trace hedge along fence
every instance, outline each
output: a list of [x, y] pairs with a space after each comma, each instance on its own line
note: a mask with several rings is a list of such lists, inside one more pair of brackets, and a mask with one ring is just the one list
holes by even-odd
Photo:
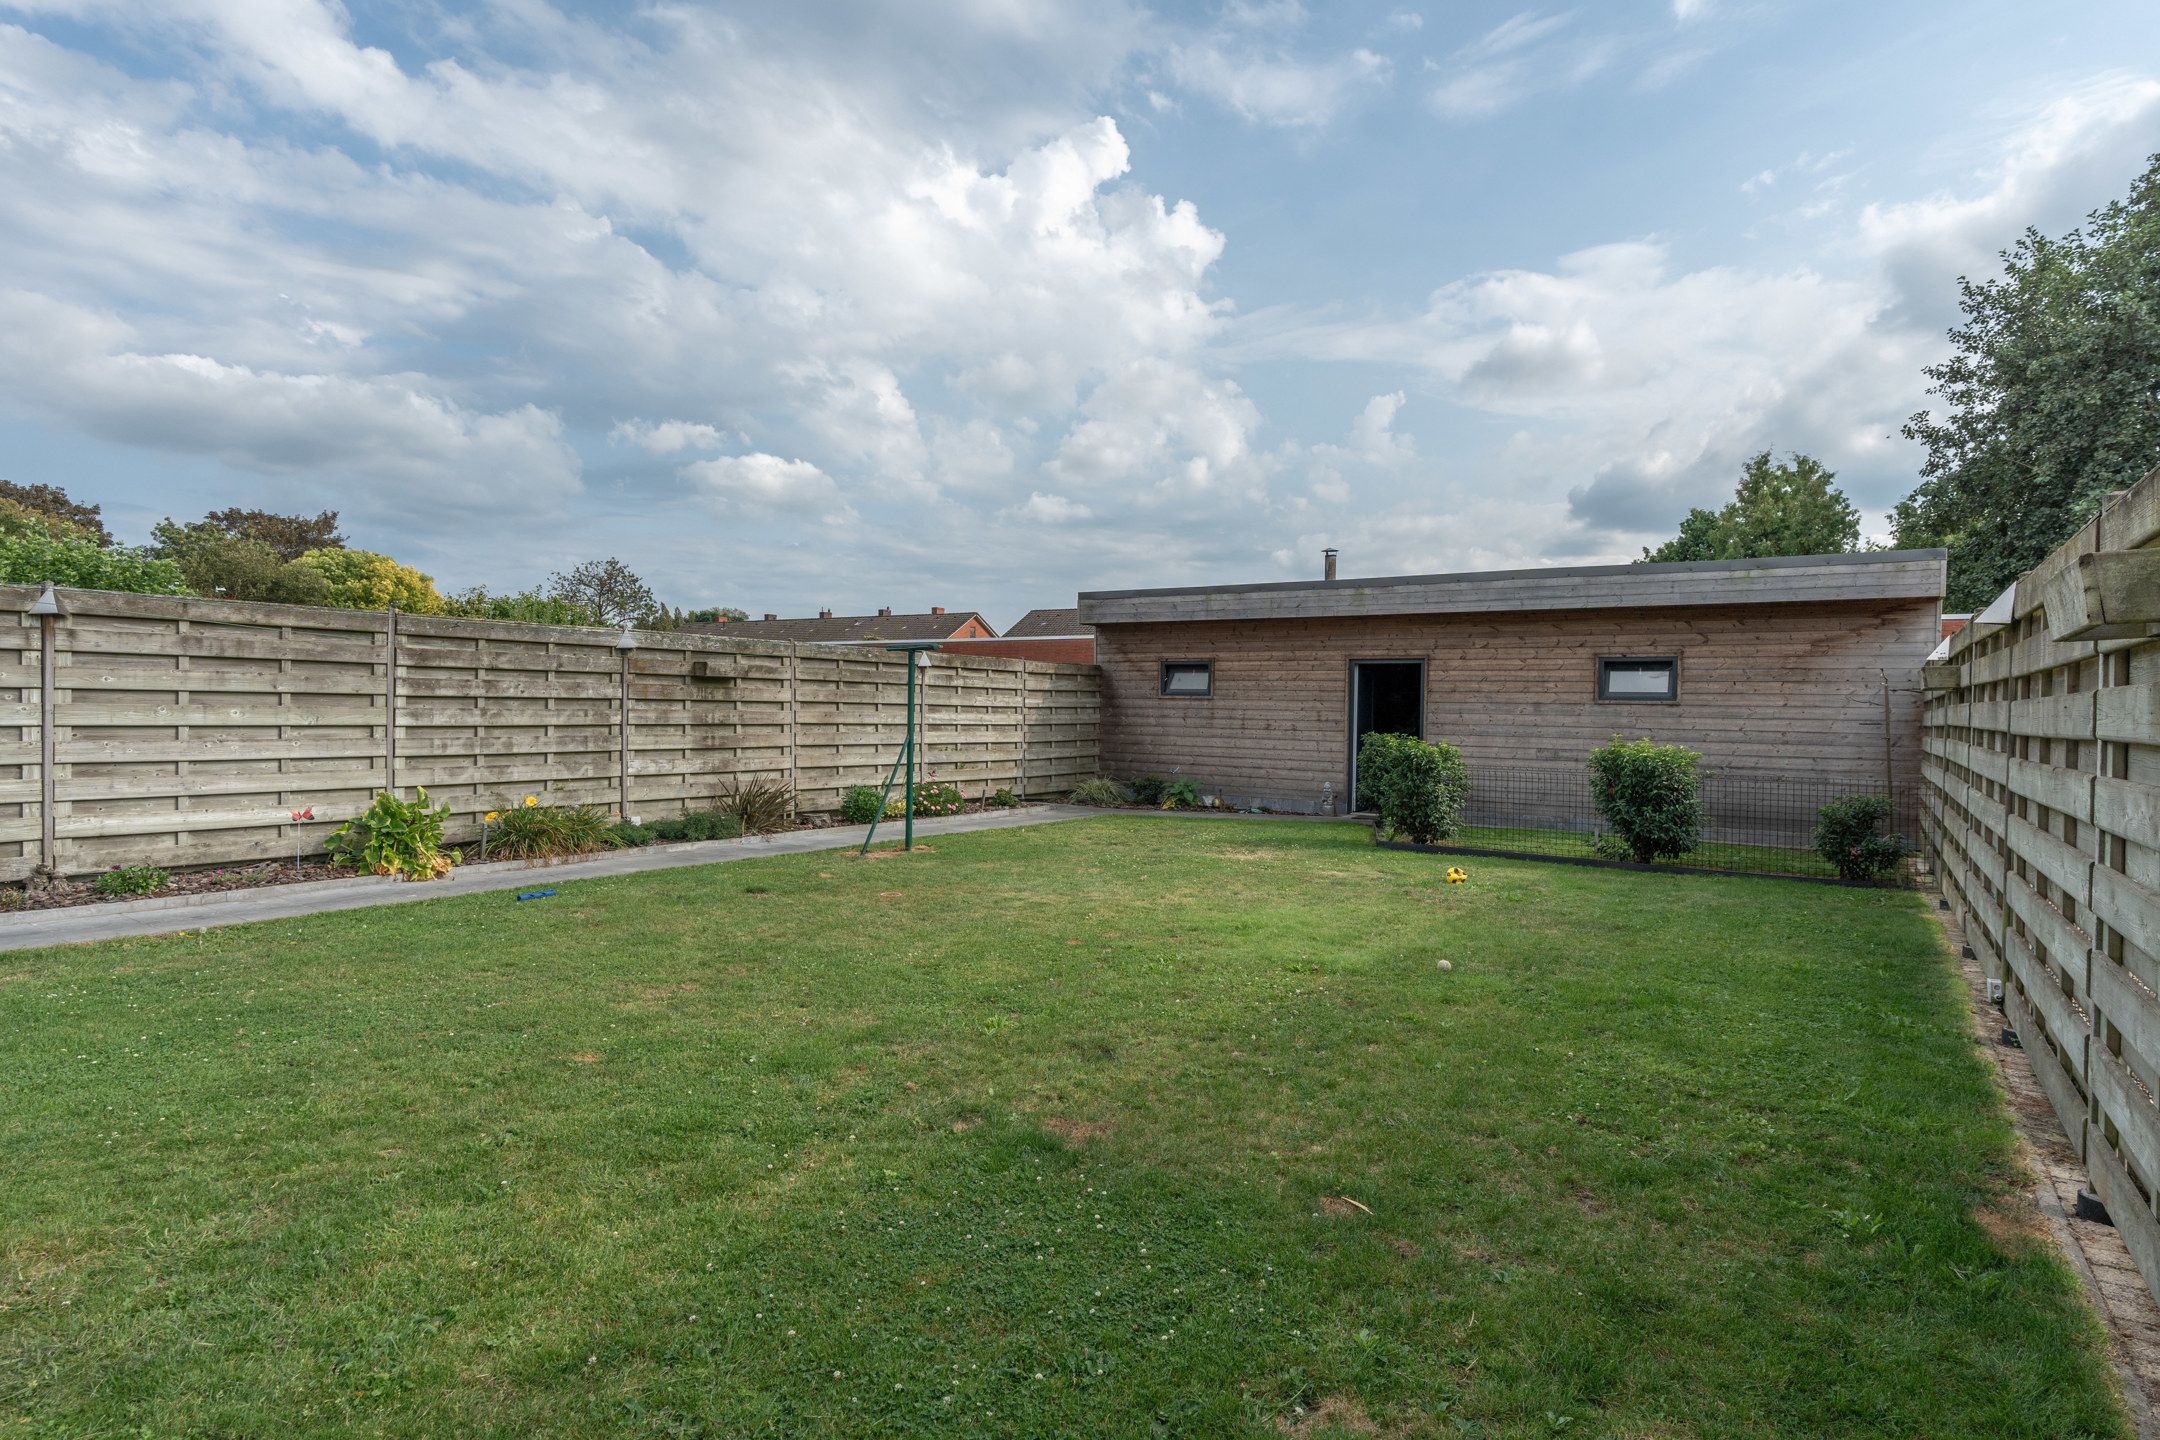
[[[2150, 1288], [2160, 1296], [2160, 1222], [2153, 1205], [2160, 1176], [2160, 816], [2160, 583], [2088, 590], [2085, 578], [2160, 577], [2160, 470], [2123, 494], [1952, 640], [1947, 660], [1927, 666], [1922, 777], [1926, 840], [1973, 953], [1989, 977], [2003, 981], [2005, 1013]], [[2100, 598], [2113, 615], [2095, 613], [2087, 599]]]
[[[36, 588], [0, 585], [0, 880], [22, 880], [41, 868], [76, 875], [124, 864], [200, 865], [292, 856], [297, 838], [316, 851], [330, 827], [365, 807], [377, 789], [422, 787], [453, 806], [452, 835], [475, 836], [483, 812], [531, 793], [550, 803], [590, 803], [655, 819], [709, 804], [735, 778], [778, 778], [793, 787], [806, 814], [835, 810], [847, 786], [881, 782], [904, 738], [906, 662], [898, 652], [636, 631], [636, 649], [619, 651], [617, 631], [62, 589], [57, 620], [27, 615]], [[1059, 792], [1095, 771], [1099, 684], [1095, 667], [937, 654], [921, 676], [922, 768], [976, 796], [1004, 786], [1023, 796]], [[289, 812], [306, 806], [316, 821], [298, 828]]]

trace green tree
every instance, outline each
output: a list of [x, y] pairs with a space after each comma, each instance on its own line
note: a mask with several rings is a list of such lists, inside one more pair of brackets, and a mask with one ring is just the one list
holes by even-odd
[[393, 604], [405, 611], [420, 614], [441, 614], [446, 604], [430, 576], [376, 553], [346, 548], [310, 550], [293, 563], [317, 571], [326, 585], [326, 604], [347, 608], [383, 609]]
[[338, 511], [325, 511], [314, 516], [292, 515], [233, 507], [213, 512], [185, 527], [168, 518], [152, 528], [157, 544], [166, 548], [189, 542], [220, 538], [253, 541], [266, 546], [280, 562], [291, 562], [311, 550], [344, 548], [345, 540], [338, 530]]
[[227, 535], [196, 535], [177, 546], [160, 545], [155, 552], [177, 563], [192, 590], [199, 594], [235, 600], [304, 605], [330, 605], [330, 588], [321, 571], [297, 562], [283, 560], [271, 546], [259, 540]]
[[507, 593], [490, 593], [483, 587], [475, 587], [446, 598], [443, 613], [451, 616], [547, 624], [598, 626], [605, 623], [598, 614], [587, 607], [533, 590]]
[[113, 544], [113, 538], [102, 522], [100, 505], [81, 505], [71, 499], [62, 488], [48, 485], [20, 485], [0, 479], [0, 500], [44, 516], [85, 534], [101, 547]]
[[601, 561], [589, 561], [551, 578], [549, 592], [552, 597], [586, 608], [610, 625], [639, 624], [661, 610], [652, 589], [620, 560], [612, 557]]
[[1945, 545], [1951, 550], [1947, 605], [1978, 610], [2083, 524], [2111, 492], [2128, 487], [2160, 462], [2160, 155], [2154, 156], [2127, 196], [2091, 213], [2085, 225], [2056, 240], [2029, 229], [2003, 256], [2003, 274], [1994, 280], [1959, 282], [1963, 324], [1949, 332], [1954, 354], [1926, 371], [1943, 406], [1914, 414], [1903, 432], [1926, 447], [1921, 483], [1893, 512], [1894, 533], [1900, 545]]
[[0, 535], [0, 583], [37, 584], [49, 580], [58, 585], [78, 588], [153, 594], [184, 595], [192, 593], [178, 565], [147, 550], [128, 546], [103, 546], [78, 531], [57, 527], [53, 529], [27, 528]]
[[745, 621], [749, 618], [747, 611], [734, 607], [705, 607], [688, 611], [681, 617], [685, 623], [712, 623], [724, 620], [732, 622], [737, 621]]
[[1776, 556], [1846, 553], [1859, 547], [1859, 514], [1832, 482], [1836, 475], [1812, 457], [1796, 452], [1781, 464], [1766, 450], [1748, 459], [1733, 499], [1716, 512], [1692, 508], [1674, 539], [1655, 549], [1644, 550], [1644, 562], [1759, 558]]
[[228, 511], [185, 526], [168, 518], [153, 526], [154, 552], [178, 564], [195, 593], [237, 600], [319, 605], [328, 604], [328, 586], [319, 570], [297, 564], [274, 544], [220, 519], [265, 513]]
[[1643, 561], [1668, 562], [1710, 560], [1720, 558], [1717, 550], [1719, 513], [1695, 506], [1684, 517], [1676, 537], [1654, 550], [1646, 548], [1642, 557]]

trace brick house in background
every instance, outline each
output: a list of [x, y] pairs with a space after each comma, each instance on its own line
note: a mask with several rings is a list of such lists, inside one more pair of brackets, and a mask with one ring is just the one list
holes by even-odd
[[896, 614], [888, 606], [869, 616], [836, 616], [829, 610], [821, 610], [816, 617], [784, 618], [769, 612], [760, 620], [698, 622], [681, 627], [686, 631], [725, 635], [735, 638], [829, 644], [875, 645], [892, 643], [994, 638], [997, 632], [975, 611], [949, 613], [944, 607], [933, 607], [926, 613]]
[[969, 654], [1042, 661], [1087, 664], [1094, 661], [1094, 636], [1092, 627], [1081, 622], [1077, 608], [1031, 610], [995, 639], [960, 639], [946, 647]]

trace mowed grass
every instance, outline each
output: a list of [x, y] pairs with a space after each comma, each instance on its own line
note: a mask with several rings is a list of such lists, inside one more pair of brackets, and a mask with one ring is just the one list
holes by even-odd
[[1916, 894], [1472, 860], [1468, 885], [1441, 884], [1446, 858], [1377, 850], [1358, 826], [1128, 817], [943, 839], [910, 858], [790, 857], [562, 886], [552, 901], [486, 895], [174, 938], [0, 957], [0, 1435], [1196, 1436], [2059, 1437], [2125, 1434], [2097, 1328], [2067, 1272], [2027, 1223], [2007, 1126], [1940, 939]]
[[[1837, 870], [1812, 849], [1705, 841], [1682, 856], [1659, 864], [1750, 873], [1836, 879]], [[1576, 831], [1527, 827], [1488, 827], [1464, 826], [1447, 843], [1474, 849], [1508, 850], [1571, 859], [1600, 859], [1593, 835]]]

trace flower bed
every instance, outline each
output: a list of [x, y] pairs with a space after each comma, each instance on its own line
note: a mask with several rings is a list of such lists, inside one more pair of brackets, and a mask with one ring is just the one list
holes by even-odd
[[355, 872], [334, 866], [318, 858], [299, 865], [283, 860], [240, 866], [226, 866], [171, 872], [164, 884], [148, 894], [112, 894], [99, 890], [97, 875], [59, 881], [36, 889], [10, 888], [3, 894], [15, 903], [0, 903], [0, 908], [12, 911], [44, 910], [142, 899], [201, 894], [348, 877]]
[[[143, 899], [218, 893], [278, 885], [359, 877], [363, 872], [317, 855], [299, 861], [283, 860], [169, 871], [156, 889], [123, 894], [100, 888], [101, 875], [74, 877], [38, 887], [0, 886], [0, 913], [77, 907]], [[772, 833], [830, 828], [849, 823], [832, 814], [801, 815]], [[935, 812], [938, 818], [1018, 808], [969, 798], [956, 809], [941, 808]], [[611, 850], [597, 849], [524, 860], [527, 865], [537, 867], [587, 860]], [[690, 839], [656, 839], [613, 848], [638, 848], [702, 842]], [[481, 863], [477, 840], [459, 842], [467, 863]], [[517, 857], [489, 854], [488, 863], [507, 862]], [[901, 824], [897, 815], [881, 824], [880, 830]], [[933, 818], [929, 811], [917, 811], [917, 821]]]

